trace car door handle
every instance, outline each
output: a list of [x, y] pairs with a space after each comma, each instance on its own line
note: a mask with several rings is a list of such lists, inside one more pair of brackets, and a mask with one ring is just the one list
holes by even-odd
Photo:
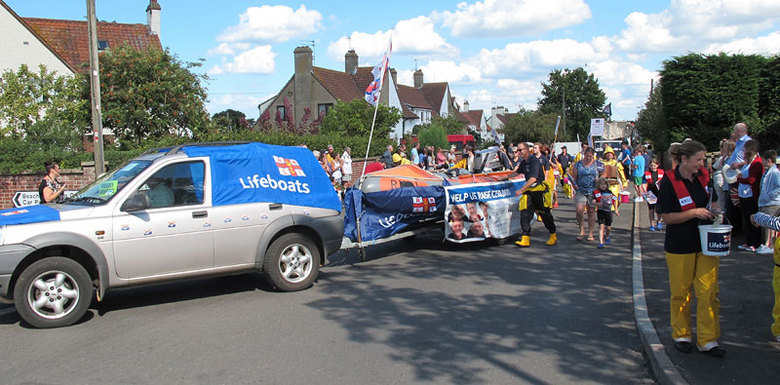
[[279, 203], [271, 203], [273, 204], [269, 204], [269, 210], [278, 210], [282, 209], [283, 205]]
[[203, 218], [208, 217], [208, 215], [207, 211], [196, 211], [192, 212], [192, 217], [195, 218]]

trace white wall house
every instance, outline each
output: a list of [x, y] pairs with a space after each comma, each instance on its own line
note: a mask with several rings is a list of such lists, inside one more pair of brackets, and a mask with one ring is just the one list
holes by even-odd
[[45, 65], [49, 71], [55, 71], [59, 75], [73, 75], [77, 72], [67, 64], [64, 59], [60, 57], [36, 34], [4, 2], [0, 1], [0, 36], [2, 36], [2, 54], [0, 54], [0, 72], [15, 71], [23, 64], [27, 65], [31, 71], [37, 72], [39, 64]]

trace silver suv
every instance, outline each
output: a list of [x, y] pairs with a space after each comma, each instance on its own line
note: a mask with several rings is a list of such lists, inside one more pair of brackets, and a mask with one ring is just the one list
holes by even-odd
[[147, 153], [102, 176], [62, 204], [49, 204], [0, 211], [0, 300], [13, 301], [21, 318], [32, 326], [42, 328], [67, 326], [81, 319], [87, 311], [93, 298], [93, 287], [100, 302], [109, 289], [196, 277], [234, 274], [257, 270], [263, 271], [273, 285], [281, 291], [302, 290], [312, 285], [326, 256], [338, 250], [343, 238], [343, 219], [340, 214], [341, 204], [325, 173], [310, 151], [297, 147], [274, 146], [258, 143], [209, 143], [187, 145]]

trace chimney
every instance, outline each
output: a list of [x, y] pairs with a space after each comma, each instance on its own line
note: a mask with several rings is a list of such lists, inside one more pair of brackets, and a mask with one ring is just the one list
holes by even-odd
[[147, 16], [147, 24], [149, 28], [151, 33], [159, 36], [161, 31], [160, 16], [161, 8], [157, 1], [158, 0], [151, 0], [146, 10]]
[[300, 74], [307, 74], [311, 73], [312, 69], [312, 51], [310, 47], [304, 46], [296, 47], [294, 51], [295, 75], [297, 76]]
[[469, 112], [469, 102], [466, 100], [464, 100], [463, 105], [463, 112]]
[[345, 54], [345, 73], [352, 75], [356, 74], [358, 65], [358, 56], [353, 48]]
[[390, 71], [391, 76], [392, 78], [393, 84], [397, 85], [397, 72], [395, 68], [391, 68]]
[[414, 84], [414, 88], [419, 89], [423, 88], [423, 73], [421, 69], [419, 69], [414, 72], [413, 76]]
[[312, 49], [307, 46], [300, 46], [294, 49], [294, 60], [295, 64], [293, 100], [292, 99], [293, 118], [296, 122], [299, 114], [306, 108], [311, 108], [312, 98], [312, 87], [313, 77], [312, 73], [313, 67], [313, 58]]

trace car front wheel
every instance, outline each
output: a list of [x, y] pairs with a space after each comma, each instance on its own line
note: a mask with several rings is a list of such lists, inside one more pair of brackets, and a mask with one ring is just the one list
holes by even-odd
[[93, 290], [90, 277], [86, 270], [78, 263], [70, 259], [62, 257], [53, 257], [40, 260], [32, 264], [21, 273], [16, 283], [14, 291], [14, 300], [17, 311], [21, 318], [32, 326], [39, 328], [51, 328], [71, 325], [81, 319], [88, 309], [91, 302]]
[[263, 266], [266, 275], [272, 284], [281, 291], [295, 291], [305, 289], [312, 285], [318, 274], [320, 261], [319, 251], [314, 243], [307, 237], [301, 234], [292, 233], [281, 236], [272, 243], [266, 253]]

